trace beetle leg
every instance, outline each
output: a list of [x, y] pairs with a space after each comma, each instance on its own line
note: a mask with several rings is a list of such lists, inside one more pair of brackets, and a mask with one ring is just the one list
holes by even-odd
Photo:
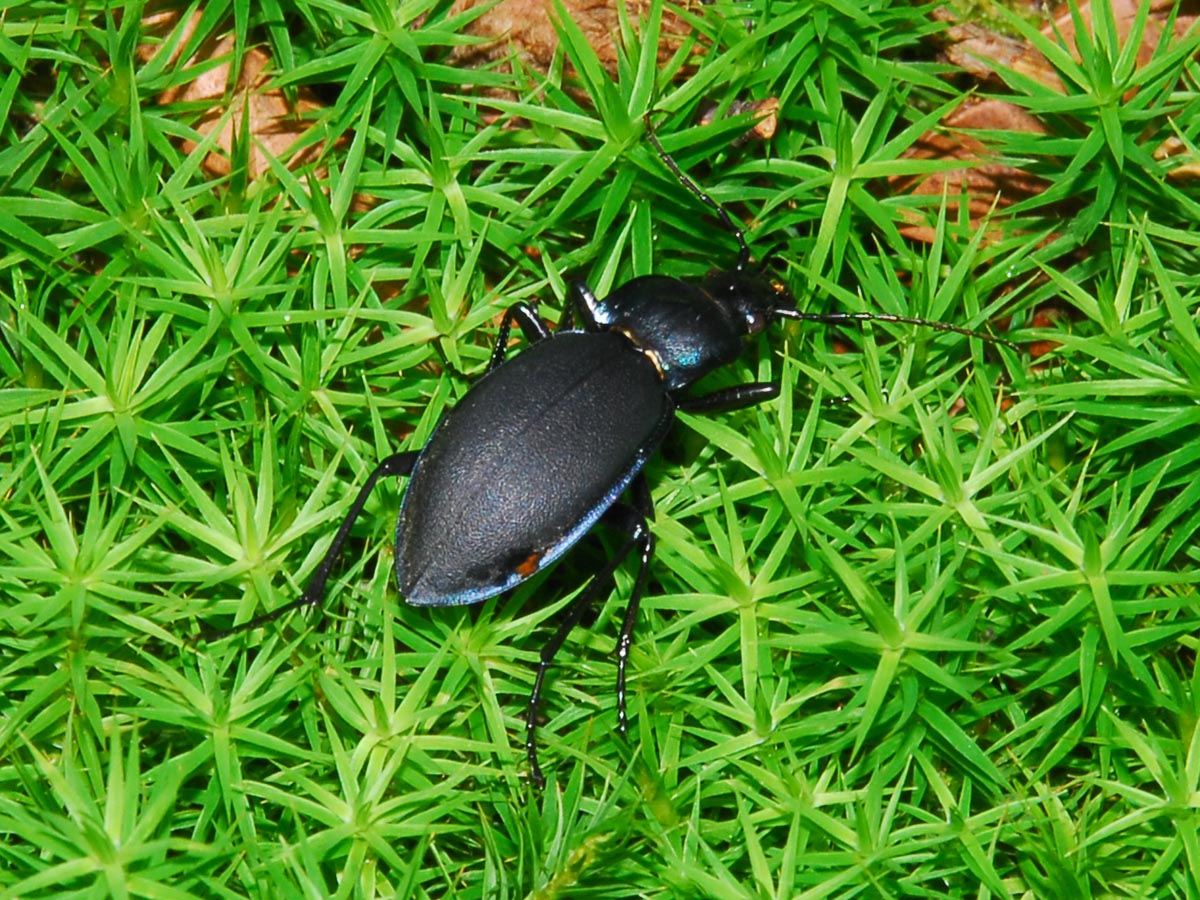
[[643, 473], [639, 473], [632, 486], [636, 506], [627, 509], [633, 518], [633, 528], [629, 530], [632, 542], [640, 542], [640, 563], [618, 640], [617, 653], [617, 697], [618, 729], [623, 736], [627, 733], [628, 721], [626, 705], [626, 669], [632, 643], [632, 634], [639, 612], [649, 566], [655, 547], [655, 538], [648, 525], [654, 518], [653, 501]]
[[590, 605], [596, 580], [595, 580], [567, 607], [565, 617], [554, 634], [541, 651], [533, 688], [528, 703], [526, 719], [526, 751], [531, 781], [539, 790], [545, 787], [545, 779], [538, 762], [536, 743], [536, 720], [538, 707], [540, 703], [545, 675], [555, 656], [568, 635], [579, 622], [585, 609]]
[[636, 506], [616, 504], [605, 513], [604, 520], [619, 519], [620, 525], [629, 536], [626, 541], [567, 608], [558, 628], [541, 651], [533, 689], [529, 699], [526, 721], [526, 749], [531, 781], [541, 790], [546, 784], [538, 762], [536, 743], [536, 720], [546, 673], [567, 637], [612, 578], [614, 573], [635, 546], [640, 546], [640, 567], [618, 641], [618, 718], [620, 731], [623, 735], [628, 727], [625, 706], [625, 670], [649, 562], [654, 550], [654, 539], [648, 524], [653, 508], [643, 475], [639, 474], [633, 485]]
[[226, 637], [267, 624], [296, 609], [320, 605], [324, 597], [327, 580], [355, 522], [379, 479], [385, 476], [406, 476], [410, 474], [421, 451], [404, 451], [387, 457], [372, 471], [342, 522], [325, 556], [315, 571], [304, 593], [296, 600], [265, 614], [226, 630], [206, 629], [201, 632], [200, 639], [207, 640]]
[[534, 307], [523, 302], [518, 302], [508, 308], [503, 317], [487, 370], [490, 371], [502, 363], [507, 353], [509, 337], [513, 323], [517, 323], [526, 339], [532, 344], [550, 336], [551, 332], [538, 316]]
[[577, 310], [585, 331], [600, 331], [600, 303], [592, 290], [585, 282], [577, 280], [571, 283], [570, 287], [572, 302], [570, 306]]
[[568, 302], [563, 309], [558, 323], [555, 328], [555, 332], [568, 332], [574, 329], [575, 304]]
[[677, 408], [686, 412], [703, 412], [707, 413], [729, 411], [749, 407], [773, 399], [779, 395], [780, 387], [778, 383], [768, 382], [752, 382], [717, 391], [702, 396], [677, 400]]

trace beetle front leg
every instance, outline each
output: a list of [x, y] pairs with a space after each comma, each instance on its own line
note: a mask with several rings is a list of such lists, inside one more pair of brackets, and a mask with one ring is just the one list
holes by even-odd
[[508, 350], [508, 342], [513, 322], [517, 323], [526, 339], [532, 344], [550, 336], [551, 332], [538, 316], [535, 307], [519, 301], [508, 308], [503, 317], [487, 370], [489, 372], [503, 362]]
[[677, 408], [686, 412], [701, 412], [708, 413], [730, 411], [749, 407], [776, 398], [780, 392], [780, 384], [772, 382], [752, 382], [717, 391], [702, 396], [677, 400]]

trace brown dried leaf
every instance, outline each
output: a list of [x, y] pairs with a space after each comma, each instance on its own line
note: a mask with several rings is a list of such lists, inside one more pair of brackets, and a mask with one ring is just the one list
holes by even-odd
[[[1000, 82], [997, 69], [1010, 69], [1061, 92], [1063, 85], [1056, 71], [1041, 53], [1024, 40], [999, 34], [978, 24], [959, 22], [953, 12], [941, 7], [935, 13], [936, 18], [953, 23], [940, 38], [949, 42], [942, 50], [947, 60], [982, 81]], [[1153, 58], [1174, 5], [1173, 0], [1154, 0], [1138, 51], [1138, 65], [1145, 65]], [[1076, 20], [1065, 5], [1040, 31], [1049, 37], [1060, 36], [1075, 58], [1080, 59], [1076, 47]], [[1114, 23], [1121, 42], [1128, 39], [1141, 4], [1139, 0], [1100, 0], [1111, 5]], [[1183, 3], [1174, 24], [1173, 37], [1182, 37], [1197, 17], [1198, 0]], [[1085, 0], [1078, 6], [1079, 20], [1086, 28], [1092, 28], [1092, 2]]]
[[[219, 128], [215, 145], [220, 149], [209, 154], [205, 161], [205, 169], [216, 177], [230, 173], [232, 150], [243, 124], [247, 125], [250, 139], [248, 177], [254, 180], [269, 170], [269, 157], [283, 159], [289, 168], [295, 168], [319, 156], [323, 146], [315, 143], [298, 152], [293, 149], [311, 126], [311, 114], [323, 106], [312, 92], [303, 86], [295, 90], [296, 100], [292, 104], [281, 90], [268, 88], [271, 58], [264, 49], [251, 48], [242, 57], [235, 84], [230, 83], [235, 42], [232, 36], [225, 35], [204, 42], [186, 64], [186, 68], [198, 70], [195, 80], [160, 94], [159, 103], [207, 103], [212, 105], [194, 126], [199, 133], [207, 137]], [[165, 35], [178, 25], [179, 17], [173, 10], [148, 14], [142, 21], [144, 32], [149, 35]], [[142, 60], [152, 59], [161, 48], [156, 44], [144, 43], [137, 51]], [[201, 13], [195, 13], [182, 27], [189, 33], [195, 30]], [[184, 150], [190, 152], [196, 147], [196, 141], [184, 141]], [[186, 35], [178, 45], [186, 45]]]
[[[998, 100], [966, 102], [943, 120], [944, 130], [928, 132], [906, 156], [921, 159], [963, 160], [964, 167], [922, 178], [890, 179], [889, 184], [894, 192], [947, 196], [951, 216], [957, 211], [957, 197], [967, 196], [969, 218], [975, 227], [994, 209], [1002, 209], [1047, 189], [1044, 181], [1013, 167], [993, 162], [983, 141], [955, 129], [1024, 131], [1032, 133], [1046, 133], [1039, 120], [1011, 104]], [[1046, 59], [1026, 41], [998, 34], [978, 24], [958, 22], [953, 13], [942, 7], [934, 15], [952, 23], [941, 38], [950, 41], [943, 51], [947, 59], [978, 79], [998, 83], [997, 68], [1015, 71], [1057, 90], [1064, 89], [1058, 74]], [[1042, 28], [1044, 34], [1061, 39], [1078, 58], [1076, 47], [1077, 22], [1088, 29], [1092, 24], [1092, 2], [1085, 0], [1079, 5], [1076, 19], [1066, 7]], [[1153, 0], [1138, 50], [1139, 65], [1148, 63], [1159, 45], [1174, 3], [1167, 0]], [[1100, 0], [1111, 5], [1114, 23], [1122, 41], [1128, 40], [1140, 7], [1140, 0]], [[1195, 12], [1200, 0], [1188, 0], [1174, 23], [1174, 35], [1182, 35], [1196, 19]], [[903, 231], [910, 238], [923, 241], [933, 240], [933, 230], [915, 219]], [[1192, 176], [1190, 163], [1175, 168], [1171, 177], [1184, 178]]]
[[[1051, 302], [1044, 304], [1036, 309], [1030, 322], [1030, 326], [1035, 329], [1052, 329], [1060, 320], [1069, 322], [1072, 317], [1070, 309], [1060, 304]], [[1053, 339], [1045, 339], [1030, 342], [1029, 351], [1031, 359], [1035, 361], [1051, 353], [1060, 346], [1060, 342]]]
[[977, 24], [967, 23], [952, 26], [945, 34], [953, 42], [942, 50], [946, 60], [981, 81], [996, 80], [996, 67], [1009, 69], [1045, 84], [1052, 85], [1061, 90], [1062, 85], [1056, 72], [1041, 53], [1035, 50], [1023, 40], [999, 34]]
[[1200, 152], [1186, 144], [1178, 138], [1170, 138], [1162, 143], [1154, 152], [1154, 159], [1159, 161], [1174, 160], [1176, 164], [1168, 170], [1167, 177], [1172, 180], [1179, 181], [1192, 181], [1200, 179]]
[[[553, 20], [558, 14], [554, 0], [501, 0], [474, 20], [466, 30], [468, 34], [485, 39], [484, 43], [457, 47], [451, 53], [449, 62], [460, 67], [477, 68], [497, 63], [505, 70], [513, 53], [527, 66], [542, 73], [549, 70], [558, 46], [558, 37]], [[610, 75], [616, 76], [620, 30], [619, 0], [563, 0], [562, 7], [583, 33]], [[669, 61], [691, 29], [677, 14], [666, 8], [663, 12], [658, 53], [660, 66]], [[630, 20], [636, 24], [650, 9], [650, 0], [624, 0]], [[486, 4], [492, 0], [456, 0], [451, 10], [453, 16]]]
[[[944, 131], [928, 131], [904, 156], [909, 159], [962, 160], [965, 166], [918, 177], [907, 176], [890, 178], [889, 185], [893, 193], [941, 196], [945, 193], [949, 217], [956, 214], [960, 198], [966, 194], [971, 226], [977, 228], [997, 209], [1002, 209], [1042, 192], [1048, 187], [1046, 182], [1017, 168], [990, 160], [995, 157], [981, 140], [964, 132], [968, 130], [998, 130], [1046, 133], [1044, 126], [1033, 116], [1012, 104], [998, 100], [968, 100], [943, 120]], [[915, 212], [911, 221], [901, 232], [911, 239], [927, 242], [934, 241], [935, 233]]]
[[[1138, 49], [1137, 61], [1139, 67], [1149, 63], [1161, 42], [1164, 28], [1175, 5], [1174, 0], [1153, 0], [1150, 5], [1150, 12]], [[1124, 44], [1128, 40], [1143, 0], [1101, 0], [1111, 5], [1113, 19], [1120, 42]], [[1044, 34], [1053, 37], [1057, 32], [1071, 49], [1073, 57], [1080, 59], [1076, 50], [1076, 23], [1067, 6], [1063, 6], [1052, 21], [1041, 29]], [[1183, 36], [1196, 18], [1198, 3], [1183, 3], [1174, 24], [1173, 37], [1177, 39]], [[1092, 2], [1087, 0], [1079, 5], [1079, 18], [1086, 30], [1093, 27]]]
[[[774, 136], [778, 126], [779, 99], [772, 97], [761, 100], [734, 101], [724, 116], [733, 117], [753, 112], [755, 118], [753, 127], [733, 141], [733, 146], [740, 146], [750, 141], [765, 141]], [[701, 114], [700, 124], [708, 125], [717, 119], [717, 107], [711, 106]]]

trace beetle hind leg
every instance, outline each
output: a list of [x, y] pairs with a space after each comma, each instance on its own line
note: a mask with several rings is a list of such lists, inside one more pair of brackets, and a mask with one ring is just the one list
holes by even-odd
[[605, 513], [604, 520], [623, 530], [629, 536], [625, 542], [588, 584], [584, 590], [567, 608], [557, 629], [541, 651], [533, 688], [529, 700], [526, 719], [526, 750], [531, 782], [540, 789], [544, 787], [545, 780], [538, 762], [536, 742], [537, 714], [541, 700], [545, 675], [565, 640], [613, 577], [616, 570], [636, 546], [639, 550], [639, 569], [622, 624], [617, 646], [617, 699], [619, 732], [624, 735], [627, 730], [626, 689], [626, 669], [632, 643], [632, 634], [637, 618], [655, 541], [648, 523], [653, 519], [653, 505], [644, 476], [639, 473], [632, 485], [634, 504], [616, 504]]
[[312, 576], [306, 589], [299, 598], [276, 609], [223, 631], [206, 627], [201, 632], [199, 639], [209, 641], [227, 637], [265, 625], [296, 609], [320, 606], [324, 598], [327, 581], [355, 522], [380, 478], [388, 476], [405, 476], [410, 475], [420, 451], [403, 451], [387, 457], [379, 463], [366, 480], [342, 522], [326, 554]]
[[618, 639], [617, 654], [618, 671], [616, 692], [617, 696], [618, 727], [621, 734], [626, 735], [628, 728], [626, 681], [627, 665], [632, 645], [632, 633], [638, 617], [650, 562], [655, 548], [655, 538], [648, 525], [654, 518], [653, 502], [644, 476], [639, 474], [632, 485], [636, 506], [623, 508], [631, 515], [630, 544], [640, 544], [639, 568]]

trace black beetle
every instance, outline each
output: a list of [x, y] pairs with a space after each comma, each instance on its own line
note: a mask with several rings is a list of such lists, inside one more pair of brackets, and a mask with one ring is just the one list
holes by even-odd
[[[710, 412], [740, 409], [778, 396], [778, 382], [752, 382], [693, 397], [683, 393], [705, 374], [740, 358], [745, 336], [755, 335], [780, 318], [831, 323], [877, 320], [913, 324], [1009, 343], [959, 326], [888, 314], [798, 312], [790, 292], [750, 264], [749, 246], [726, 210], [704, 193], [668, 156], [647, 123], [648, 135], [663, 161], [686, 188], [713, 209], [740, 247], [735, 269], [713, 272], [697, 284], [657, 275], [634, 278], [600, 301], [582, 281], [572, 284], [573, 302], [552, 332], [524, 302], [505, 312], [486, 372], [439, 422], [423, 449], [399, 452], [383, 460], [366, 480], [301, 598], [224, 634], [255, 628], [293, 609], [320, 604], [333, 565], [376, 482], [385, 475], [410, 476], [396, 526], [395, 572], [401, 595], [413, 606], [469, 605], [513, 588], [556, 560], [602, 519], [623, 530], [628, 539], [568, 608], [558, 628], [543, 649], [527, 709], [526, 748], [532, 782], [544, 786], [536, 749], [536, 720], [545, 674], [565, 639], [629, 553], [637, 548], [640, 565], [616, 646], [618, 730], [627, 732], [626, 671], [633, 631], [654, 547], [652, 501], [642, 470], [668, 433], [677, 411]], [[516, 322], [531, 346], [506, 361], [510, 331]]]

